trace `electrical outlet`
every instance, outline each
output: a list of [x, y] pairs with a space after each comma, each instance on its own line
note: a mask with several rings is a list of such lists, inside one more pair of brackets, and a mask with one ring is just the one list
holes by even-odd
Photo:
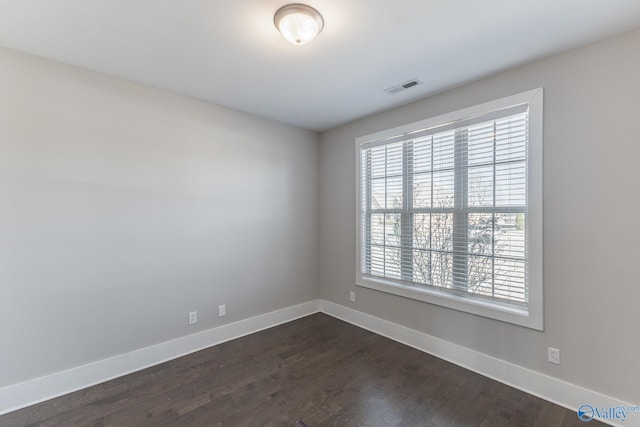
[[555, 348], [549, 347], [548, 348], [548, 362], [551, 363], [560, 365], [560, 350]]
[[224, 317], [226, 314], [226, 304], [223, 304], [218, 306], [218, 317]]
[[350, 291], [349, 296], [349, 298], [351, 302], [355, 302], [355, 293], [354, 291]]
[[192, 311], [194, 312], [189, 312], [188, 317], [188, 323], [189, 325], [196, 324], [197, 322], [197, 311]]

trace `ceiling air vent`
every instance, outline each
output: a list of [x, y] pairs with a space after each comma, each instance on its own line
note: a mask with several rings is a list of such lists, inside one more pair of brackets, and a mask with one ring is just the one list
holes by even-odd
[[404, 83], [385, 89], [385, 92], [390, 95], [394, 95], [395, 94], [416, 86], [421, 84], [423, 83], [416, 78], [414, 78]]

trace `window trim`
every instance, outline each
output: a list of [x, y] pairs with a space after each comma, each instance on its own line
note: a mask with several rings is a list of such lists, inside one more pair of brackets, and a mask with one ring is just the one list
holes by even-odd
[[[543, 164], [543, 88], [531, 90], [390, 129], [359, 137], [355, 139], [356, 165], [356, 285], [477, 315], [538, 330], [544, 330], [543, 313]], [[528, 170], [528, 186], [527, 193], [528, 215], [528, 305], [523, 305], [484, 299], [476, 296], [449, 292], [430, 287], [406, 286], [390, 280], [365, 276], [363, 272], [363, 233], [361, 217], [361, 156], [362, 146], [412, 138], [427, 130], [439, 129], [471, 123], [475, 120], [481, 121], [496, 115], [507, 115], [509, 110], [528, 103], [529, 111], [529, 124], [527, 166]]]

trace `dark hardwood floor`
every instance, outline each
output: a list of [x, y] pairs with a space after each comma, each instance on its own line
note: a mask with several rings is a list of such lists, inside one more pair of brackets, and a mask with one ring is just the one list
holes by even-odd
[[[291, 426], [301, 419], [307, 426], [530, 426], [543, 427], [584, 425], [575, 413], [444, 361], [323, 314], [315, 314], [277, 327], [235, 340], [123, 377], [21, 410], [0, 417], [0, 426]], [[594, 420], [589, 426], [604, 425]]]

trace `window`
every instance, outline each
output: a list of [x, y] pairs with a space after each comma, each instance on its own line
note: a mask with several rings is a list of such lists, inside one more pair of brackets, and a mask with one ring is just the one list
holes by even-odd
[[542, 88], [356, 139], [358, 166], [358, 257], [357, 284], [363, 286], [541, 330], [543, 326], [542, 317]]

